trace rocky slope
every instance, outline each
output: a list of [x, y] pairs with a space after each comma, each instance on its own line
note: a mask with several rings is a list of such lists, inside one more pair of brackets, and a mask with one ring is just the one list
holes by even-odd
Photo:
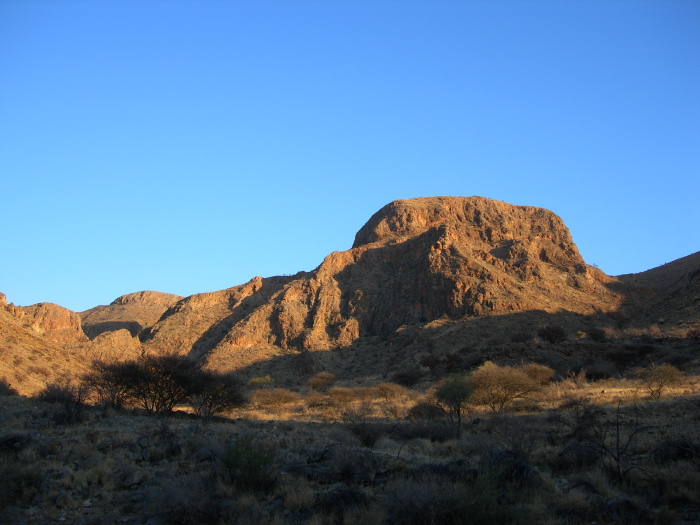
[[79, 314], [85, 334], [92, 339], [105, 332], [110, 332], [122, 329], [129, 331], [134, 336], [155, 324], [166, 310], [182, 298], [176, 295], [151, 291], [142, 291], [121, 296], [108, 305], [95, 307]]
[[67, 345], [85, 342], [87, 338], [82, 330], [80, 318], [76, 313], [53, 303], [39, 303], [31, 306], [20, 307], [9, 305], [9, 311], [38, 334], [55, 343]]
[[[426, 353], [463, 354], [471, 348], [491, 348], [519, 332], [534, 334], [544, 324], [562, 325], [571, 335], [595, 327], [646, 327], [656, 324], [669, 333], [700, 325], [700, 253], [640, 274], [611, 277], [585, 263], [562, 220], [549, 210], [526, 206], [516, 206], [479, 197], [437, 197], [395, 201], [382, 208], [360, 229], [350, 250], [329, 254], [315, 270], [291, 276], [261, 278], [224, 290], [185, 297], [146, 291], [120, 297], [111, 304], [77, 314], [47, 303], [27, 307], [3, 306], [0, 327], [0, 343], [12, 354], [12, 338], [21, 339], [25, 349], [79, 356], [82, 368], [93, 359], [113, 360], [134, 357], [143, 352], [175, 352], [193, 355], [218, 370], [239, 370], [249, 375], [274, 372], [293, 381], [319, 370], [330, 370], [346, 378], [366, 377], [416, 365]], [[4, 376], [15, 378], [11, 369]]]
[[72, 350], [78, 342], [88, 340], [82, 332], [78, 334], [74, 323], [79, 323], [76, 314], [56, 306], [45, 303], [24, 308], [7, 303], [4, 294], [0, 294], [0, 379], [23, 395], [31, 395], [42, 389], [48, 382], [58, 382], [78, 375], [86, 370], [84, 360]]
[[700, 252], [695, 253], [653, 269], [636, 274], [629, 274], [618, 276], [619, 281], [628, 287], [638, 291], [640, 313], [631, 320], [631, 324], [635, 326], [647, 326], [655, 324], [665, 331], [672, 329], [680, 330], [694, 328], [700, 322]]
[[438, 197], [395, 201], [376, 213], [358, 233], [352, 249], [330, 254], [316, 270], [289, 278], [256, 278], [245, 285], [216, 293], [195, 295], [176, 303], [143, 338], [151, 348], [172, 348], [207, 358], [221, 368], [236, 367], [288, 352], [342, 348], [367, 338], [388, 336], [405, 326], [422, 326], [439, 319], [462, 321], [479, 317], [536, 310], [551, 313], [563, 311], [586, 316], [623, 308], [623, 296], [609, 287], [613, 280], [602, 272], [585, 264], [561, 219], [552, 212], [538, 208], [512, 205], [483, 198]]

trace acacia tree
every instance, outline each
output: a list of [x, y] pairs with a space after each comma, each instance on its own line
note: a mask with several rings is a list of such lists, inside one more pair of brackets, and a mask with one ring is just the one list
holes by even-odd
[[522, 370], [517, 368], [497, 365], [488, 361], [471, 374], [471, 381], [474, 391], [473, 397], [474, 401], [487, 405], [494, 412], [499, 413], [506, 409], [516, 398], [523, 397], [538, 388], [538, 384]]
[[664, 363], [647, 369], [637, 369], [634, 374], [640, 378], [649, 392], [652, 399], [659, 399], [664, 389], [673, 384], [680, 382], [683, 374], [678, 368], [668, 363]]
[[176, 404], [186, 400], [191, 388], [193, 375], [199, 368], [197, 364], [186, 356], [176, 355], [165, 355], [161, 356], [145, 355], [137, 360], [137, 366], [134, 373], [131, 393], [136, 403], [149, 413], [171, 413]]
[[467, 401], [473, 392], [473, 388], [470, 382], [464, 376], [452, 376], [444, 381], [437, 389], [435, 393], [437, 401], [443, 408], [446, 407], [451, 417], [455, 417], [457, 424], [457, 437], [459, 440], [461, 433], [461, 416], [466, 407]]
[[194, 373], [189, 386], [189, 394], [187, 399], [195, 414], [201, 417], [206, 421], [210, 420], [217, 413], [245, 404], [247, 400], [242, 391], [241, 385], [238, 379], [231, 375], [217, 373], [212, 371], [199, 369]]
[[89, 388], [96, 392], [100, 404], [118, 409], [128, 404], [132, 396], [133, 384], [133, 378], [136, 377], [138, 365], [136, 361], [128, 361], [116, 363], [108, 363], [101, 361], [94, 361], [92, 364], [92, 371], [82, 378]]

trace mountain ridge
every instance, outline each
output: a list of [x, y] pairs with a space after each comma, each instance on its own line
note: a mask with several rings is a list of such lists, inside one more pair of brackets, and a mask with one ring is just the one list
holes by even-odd
[[[328, 254], [316, 269], [291, 276], [258, 277], [224, 290], [182, 297], [149, 290], [120, 296], [109, 305], [96, 307], [77, 314], [45, 306], [18, 307], [3, 305], [4, 310], [33, 320], [35, 332], [59, 351], [66, 347], [93, 358], [119, 359], [145, 352], [187, 354], [218, 370], [258, 370], [264, 363], [298, 357], [295, 362], [305, 370], [330, 368], [357, 371], [362, 360], [375, 360], [378, 368], [411, 363], [426, 348], [441, 346], [446, 353], [468, 344], [481, 344], [505, 325], [510, 330], [536, 330], [536, 326], [556, 320], [567, 325], [571, 333], [596, 327], [641, 326], [659, 322], [657, 313], [663, 311], [662, 329], [696, 325], [700, 319], [696, 298], [700, 271], [700, 252], [643, 273], [612, 277], [585, 263], [561, 217], [546, 209], [529, 206], [519, 206], [480, 197], [432, 197], [392, 201], [377, 212], [358, 230], [352, 248]], [[400, 363], [380, 355], [391, 347], [407, 349]]]

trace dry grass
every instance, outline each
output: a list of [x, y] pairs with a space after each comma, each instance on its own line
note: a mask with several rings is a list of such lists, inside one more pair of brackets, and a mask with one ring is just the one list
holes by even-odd
[[[576, 376], [549, 383], [496, 417], [486, 406], [471, 406], [459, 440], [449, 419], [407, 421], [404, 417], [418, 403], [430, 401], [431, 392], [386, 386], [341, 387], [340, 396], [326, 396], [325, 402], [310, 407], [311, 392], [297, 393], [296, 401], [271, 410], [248, 406], [202, 427], [194, 416], [181, 413], [165, 419], [88, 408], [84, 422], [59, 425], [52, 417], [55, 406], [16, 396], [0, 397], [0, 447], [3, 470], [22, 482], [9, 486], [18, 504], [0, 511], [4, 522], [21, 522], [29, 511], [49, 521], [75, 522], [80, 519], [115, 525], [140, 515], [176, 523], [385, 523], [396, 519], [403, 523], [467, 523], [477, 515], [481, 523], [670, 523], [694, 512], [700, 517], [700, 376], [685, 375], [682, 383], [666, 389], [659, 400], [652, 400], [639, 380], [632, 378], [588, 381]], [[276, 450], [270, 479], [256, 488], [233, 484], [223, 462], [228, 447], [245, 436], [257, 443], [267, 443]], [[29, 440], [17, 449], [2, 447], [3, 439], [27, 435]], [[619, 433], [624, 442], [633, 434], [628, 450], [615, 450], [615, 436]]]

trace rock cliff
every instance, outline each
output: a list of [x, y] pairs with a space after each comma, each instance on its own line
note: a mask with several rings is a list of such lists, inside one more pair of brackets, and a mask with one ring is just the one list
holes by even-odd
[[329, 254], [316, 270], [287, 278], [254, 279], [247, 284], [224, 291], [193, 296], [179, 302], [143, 337], [151, 346], [169, 347], [228, 362], [235, 353], [241, 362], [254, 361], [257, 356], [300, 350], [321, 350], [348, 346], [359, 338], [388, 335], [405, 325], [423, 324], [441, 318], [453, 320], [538, 309], [546, 312], [569, 311], [580, 315], [618, 309], [623, 299], [606, 285], [612, 280], [600, 271], [585, 264], [561, 219], [550, 211], [534, 207], [516, 206], [479, 197], [437, 197], [395, 201], [378, 212], [360, 229], [351, 250]]
[[40, 303], [24, 307], [11, 307], [13, 313], [21, 320], [29, 325], [34, 331], [47, 339], [56, 343], [67, 344], [74, 344], [84, 342], [87, 338], [82, 329], [80, 317], [74, 312], [58, 305], [50, 303]]

